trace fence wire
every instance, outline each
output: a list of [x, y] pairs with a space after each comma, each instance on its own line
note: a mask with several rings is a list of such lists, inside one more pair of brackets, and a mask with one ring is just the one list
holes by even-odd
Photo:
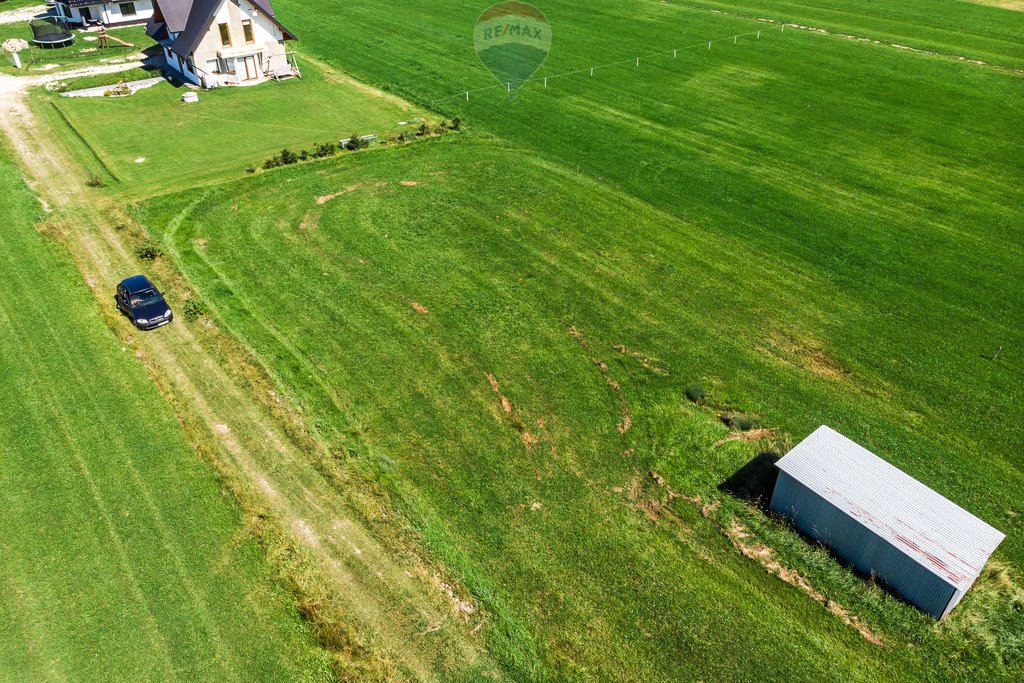
[[[529, 83], [543, 83], [544, 88], [548, 88], [548, 82], [553, 80], [588, 73], [590, 77], [595, 75], [595, 71], [630, 63], [634, 63], [639, 68], [641, 61], [669, 55], [677, 59], [680, 52], [699, 49], [712, 49], [713, 44], [726, 42], [737, 43], [739, 38], [748, 38], [752, 36], [759, 40], [762, 33], [769, 33], [769, 30], [762, 29], [741, 34], [737, 34], [671, 49], [587, 67], [541, 77], [532, 77], [518, 82], [517, 89]], [[464, 99], [468, 102], [472, 94], [490, 90], [503, 89], [512, 92], [511, 82], [494, 84], [473, 89], [462, 90], [457, 93], [432, 100], [432, 106], [439, 103], [455, 99]], [[785, 24], [780, 27], [780, 33], [785, 32]]]

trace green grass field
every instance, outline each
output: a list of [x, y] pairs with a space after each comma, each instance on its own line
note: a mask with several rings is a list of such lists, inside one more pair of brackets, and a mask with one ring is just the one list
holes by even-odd
[[327, 664], [288, 596], [272, 579], [259, 547], [243, 529], [238, 509], [225, 498], [213, 473], [185, 443], [182, 431], [138, 359], [122, 349], [105, 325], [98, 305], [61, 248], [35, 229], [43, 212], [4, 152], [0, 162], [0, 210], [5, 218], [4, 240], [0, 241], [0, 377], [0, 402], [6, 415], [0, 427], [0, 596], [0, 678], [11, 681], [214, 680], [330, 680]]
[[0, 13], [3, 13], [24, 7], [39, 6], [44, 5], [38, 0], [0, 0]]
[[[643, 512], [649, 470], [657, 471], [680, 493], [720, 500], [717, 487], [768, 445], [760, 443], [713, 444], [729, 434], [710, 411], [689, 407], [683, 389], [702, 380], [718, 403], [759, 414], [764, 425], [800, 437], [824, 421], [844, 430], [1008, 531], [1016, 530], [1021, 478], [1010, 452], [981, 459], [962, 429], [952, 438], [948, 419], [887, 370], [860, 360], [855, 350], [880, 330], [864, 324], [853, 344], [829, 325], [830, 311], [860, 311], [869, 305], [820, 273], [800, 271], [792, 261], [734, 241], [709, 240], [707, 232], [587, 178], [498, 143], [469, 136], [273, 174], [203, 192], [153, 200], [142, 216], [224, 325], [255, 348], [356, 471], [369, 471], [401, 501], [435, 555], [454, 567], [495, 616], [488, 638], [515, 678], [673, 680], [682, 666], [697, 679], [754, 679], [767, 668], [774, 680], [818, 679], [841, 672], [860, 681], [920, 675], [964, 677], [963, 659], [995, 678], [1020, 670], [1020, 618], [1012, 605], [978, 599], [942, 628], [856, 579], [773, 523], [725, 497], [727, 515], [737, 514], [832, 599], [852, 609], [885, 638], [884, 650], [868, 643], [808, 598], [732, 550], [727, 539], [689, 503], [672, 502], [673, 517], [651, 524]], [[977, 383], [1012, 382], [1014, 368], [976, 358]], [[1019, 567], [1018, 542], [1008, 539], [999, 557]], [[488, 382], [490, 373], [514, 408], [507, 414]], [[617, 346], [658, 359], [659, 374]], [[621, 398], [604, 380], [595, 356], [622, 387]], [[570, 325], [584, 333], [587, 349], [570, 332]], [[633, 426], [620, 435], [625, 410]], [[344, 191], [322, 205], [315, 199]]]
[[[475, 131], [454, 139], [368, 154], [148, 202], [138, 214], [227, 327], [254, 348], [354, 470], [369, 472], [403, 507], [434, 556], [453, 567], [493, 615], [487, 640], [513, 679], [632, 680], [1006, 679], [1022, 674], [1021, 523], [1021, 303], [1014, 294], [1024, 271], [1020, 143], [1006, 134], [1022, 126], [1020, 78], [999, 69], [801, 30], [767, 35], [748, 40], [555, 81], [550, 89], [527, 85], [512, 99], [497, 88], [440, 105], [444, 114], [464, 116]], [[824, 422], [838, 428], [1008, 533], [992, 571], [958, 613], [940, 626], [885, 595], [719, 487], [765, 448], [780, 449]], [[421, 102], [489, 83], [467, 40], [479, 6], [415, 2], [389, 19], [385, 36], [374, 4], [282, 3], [310, 51], [355, 75]], [[557, 2], [544, 5], [556, 42], [541, 76], [749, 31], [766, 24], [705, 11], [714, 3], [599, 2], [586, 8]], [[923, 1], [879, 14], [834, 1], [795, 7], [776, 2], [768, 15], [930, 49], [1019, 64], [1021, 15], [960, 3], [931, 23]], [[743, 556], [721, 530], [734, 520], [883, 639], [875, 646], [803, 593]], [[721, 410], [747, 410], [779, 433], [766, 442], [731, 441], [712, 410], [690, 406], [683, 389], [701, 381]], [[681, 494], [721, 503], [707, 518], [684, 498], [666, 500], [650, 470]], [[357, 29], [339, 44], [325, 15]], [[955, 19], [972, 20], [968, 32], [954, 32]]]
[[[86, 41], [85, 37], [95, 37], [95, 33], [74, 32], [76, 39], [72, 45], [60, 48], [46, 49], [33, 45], [27, 50], [19, 53], [24, 69], [16, 71], [5, 53], [0, 60], [0, 72], [15, 75], [37, 75], [62, 69], [75, 69], [94, 65], [128, 60], [132, 55], [137, 55], [143, 50], [154, 45], [142, 26], [131, 26], [112, 29], [110, 34], [134, 45], [130, 47], [111, 42], [110, 47], [99, 50], [95, 41]], [[27, 22], [11, 24], [0, 24], [0, 43], [10, 38], [19, 38], [31, 42], [33, 38], [32, 30]], [[57, 65], [57, 68], [42, 69], [48, 65]], [[0, 5], [0, 12], [6, 11], [4, 5]]]
[[[526, 86], [511, 97], [498, 87], [440, 101], [437, 115], [466, 119], [466, 133], [245, 177], [244, 168], [285, 146], [298, 148], [353, 132], [393, 132], [399, 105], [316, 68], [301, 81], [201, 94], [200, 106], [186, 109], [169, 86], [121, 100], [56, 101], [81, 140], [42, 95], [35, 108], [91, 174], [103, 165], [117, 177], [105, 191], [127, 201], [174, 267], [273, 380], [344, 470], [343, 480], [395, 504], [429, 559], [453, 573], [484, 610], [480, 634], [507, 681], [1020, 680], [1024, 675], [1024, 426], [1024, 305], [1017, 294], [1024, 274], [1024, 180], [1021, 32], [1024, 14], [955, 0], [917, 0], [881, 6], [848, 0], [598, 1], [587, 5], [555, 0], [542, 5], [555, 39], [540, 78], [724, 37], [703, 48]], [[765, 493], [764, 453], [779, 453], [824, 422], [844, 432], [1008, 534], [974, 590], [948, 620], [938, 624], [852, 573], [750, 502], [748, 493]], [[424, 107], [443, 97], [496, 83], [472, 52], [471, 32], [482, 5], [416, 0], [390, 13], [377, 3], [277, 0], [278, 17], [300, 36], [304, 53]], [[734, 410], [755, 416], [764, 438], [750, 441], [721, 423]], [[695, 382], [706, 388], [708, 400], [697, 406], [685, 396]], [[727, 38], [761, 29], [762, 38]]]
[[401, 129], [398, 122], [407, 121], [410, 134], [425, 111], [408, 105], [397, 98], [366, 87], [328, 69], [323, 71], [308, 61], [301, 64], [303, 78], [272, 83], [256, 88], [227, 88], [201, 93], [199, 103], [186, 105], [179, 102], [183, 90], [164, 83], [125, 98], [63, 98], [46, 94], [80, 133], [119, 182], [112, 183], [126, 197], [137, 198], [244, 174], [248, 167], [258, 165], [284, 148], [312, 150], [315, 144], [374, 132], [384, 138]]

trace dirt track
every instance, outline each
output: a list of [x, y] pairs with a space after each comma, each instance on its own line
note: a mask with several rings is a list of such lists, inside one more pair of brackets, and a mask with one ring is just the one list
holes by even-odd
[[27, 22], [39, 16], [48, 12], [48, 8], [44, 5], [37, 5], [30, 7], [25, 7], [0, 13], [0, 25], [17, 23], [22, 22]]
[[314, 438], [295, 437], [311, 432], [287, 406], [275, 411], [253, 393], [252, 377], [229, 365], [203, 338], [205, 332], [181, 319], [155, 333], [138, 334], [119, 318], [108, 294], [113, 283], [140, 267], [111, 216], [124, 216], [111, 196], [86, 185], [84, 175], [61, 145], [60, 138], [34, 116], [26, 96], [28, 88], [53, 79], [115, 71], [139, 66], [135, 63], [29, 77], [0, 76], [0, 127], [22, 163], [24, 173], [50, 214], [46, 228], [67, 247], [121, 342], [136, 351], [173, 407], [195, 447], [209, 459], [231, 489], [278, 568], [296, 585], [304, 605], [313, 604], [313, 620], [340, 627], [357, 644], [373, 653], [369, 666], [398, 673], [403, 680], [433, 680], [483, 659], [482, 616], [465, 612], [465, 598], [451, 592], [450, 582], [408, 548], [395, 548], [395, 540], [382, 544], [367, 518], [389, 514], [378, 502], [344, 487], [344, 474], [336, 469], [334, 458]]

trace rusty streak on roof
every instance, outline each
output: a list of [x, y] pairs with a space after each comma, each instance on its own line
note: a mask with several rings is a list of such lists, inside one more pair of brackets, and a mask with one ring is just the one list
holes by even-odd
[[1001, 532], [912, 477], [846, 437], [826, 426], [821, 426], [776, 463], [778, 468], [840, 510], [958, 589], [966, 590], [978, 576], [991, 554], [1006, 536]]

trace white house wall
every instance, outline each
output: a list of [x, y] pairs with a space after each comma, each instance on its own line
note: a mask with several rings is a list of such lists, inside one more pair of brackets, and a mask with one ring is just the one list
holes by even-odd
[[[121, 13], [120, 3], [114, 2], [96, 4], [87, 6], [91, 13], [92, 21], [98, 21], [106, 25], [130, 24], [147, 22], [154, 13], [154, 8], [152, 0], [139, 0], [134, 3], [136, 13], [132, 15], [125, 15]], [[58, 15], [77, 23], [83, 23], [81, 8], [67, 8], [59, 2], [56, 6]]]
[[[194, 62], [200, 74], [209, 73], [213, 62], [217, 60], [220, 53], [231, 54], [239, 53], [262, 54], [262, 66], [257, 59], [258, 70], [262, 75], [268, 64], [281, 70], [287, 65], [282, 34], [278, 27], [253, 5], [245, 0], [239, 0], [238, 4], [230, 0], [224, 0], [219, 7], [211, 23], [208, 31], [193, 53]], [[242, 23], [243, 19], [251, 19], [254, 39], [252, 43], [245, 43]], [[228, 24], [231, 41], [230, 48], [222, 46], [219, 27], [223, 22]]]

